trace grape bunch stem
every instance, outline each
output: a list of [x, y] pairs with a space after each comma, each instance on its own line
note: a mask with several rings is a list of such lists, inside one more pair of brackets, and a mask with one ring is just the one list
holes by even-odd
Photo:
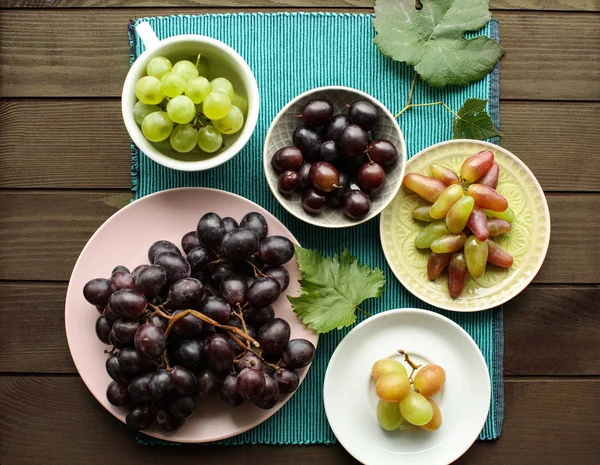
[[[408, 363], [412, 370], [410, 375], [408, 378], [411, 384], [414, 384], [413, 377], [414, 374], [416, 370], [422, 366], [423, 365], [417, 364], [416, 364], [411, 360], [410, 359], [409, 355], [401, 349], [396, 350], [399, 354], [404, 356], [404, 360]], [[414, 391], [418, 392], [418, 389]]]
[[462, 118], [455, 112], [446, 104], [442, 101], [432, 102], [431, 103], [413, 104], [412, 101], [415, 85], [417, 77], [417, 73], [415, 70], [413, 76], [409, 93], [406, 104], [402, 110], [395, 115], [395, 118], [397, 118], [405, 112], [411, 108], [416, 107], [422, 107], [440, 105], [450, 112], [455, 118], [460, 119]]

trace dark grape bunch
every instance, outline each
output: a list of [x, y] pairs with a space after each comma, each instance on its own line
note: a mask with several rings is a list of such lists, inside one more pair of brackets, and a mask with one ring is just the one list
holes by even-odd
[[283, 195], [290, 195], [295, 192], [301, 192], [303, 209], [312, 214], [319, 214], [328, 206], [332, 208], [342, 208], [345, 215], [351, 219], [360, 220], [367, 216], [371, 207], [371, 200], [383, 187], [386, 177], [386, 169], [393, 166], [397, 159], [397, 149], [388, 139], [372, 139], [372, 131], [379, 119], [379, 113], [373, 105], [366, 101], [358, 101], [348, 106], [348, 114], [333, 114], [334, 110], [332, 104], [326, 100], [312, 100], [305, 105], [300, 116], [305, 124], [296, 128], [293, 134], [293, 146], [287, 146], [280, 149], [275, 153], [271, 161], [273, 168], [279, 173], [278, 188]]
[[195, 231], [188, 232], [181, 239], [182, 253], [176, 245], [166, 240], [156, 241], [148, 250], [149, 264], [141, 264], [130, 272], [125, 266], [117, 266], [109, 279], [94, 278], [84, 286], [83, 293], [87, 301], [96, 306], [100, 315], [96, 323], [96, 334], [102, 342], [113, 346], [106, 361], [106, 369], [112, 380], [107, 389], [107, 398], [112, 405], [128, 408], [126, 423], [135, 430], [143, 430], [155, 423], [164, 431], [172, 431], [182, 426], [185, 420], [193, 415], [197, 402], [217, 392], [226, 404], [237, 406], [248, 400], [264, 410], [274, 407], [282, 394], [293, 392], [299, 385], [298, 369], [308, 365], [314, 358], [315, 346], [305, 339], [290, 339], [290, 326], [284, 319], [276, 318], [272, 305], [289, 286], [290, 276], [284, 265], [295, 255], [291, 240], [281, 236], [268, 236], [268, 225], [262, 214], [253, 211], [244, 216], [239, 224], [232, 217], [223, 218], [212, 212], [202, 216]]

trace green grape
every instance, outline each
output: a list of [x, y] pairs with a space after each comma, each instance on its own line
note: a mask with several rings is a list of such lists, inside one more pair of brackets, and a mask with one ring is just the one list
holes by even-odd
[[220, 92], [211, 92], [206, 98], [203, 103], [203, 111], [207, 118], [213, 120], [217, 120], [225, 117], [228, 113], [231, 106], [231, 100], [229, 96]]
[[194, 149], [197, 143], [198, 132], [191, 124], [183, 124], [175, 126], [170, 136], [170, 146], [176, 151], [182, 153], [187, 153]]
[[180, 95], [184, 92], [186, 85], [185, 80], [179, 75], [172, 72], [168, 72], [161, 78], [161, 89], [162, 93], [170, 98], [174, 98]]
[[431, 205], [423, 205], [421, 206], [416, 208], [412, 210], [412, 217], [418, 220], [430, 223], [435, 220], [430, 216], [430, 213]]
[[450, 253], [458, 251], [463, 247], [466, 240], [466, 236], [463, 232], [459, 234], [447, 234], [433, 241], [430, 246], [431, 251], [439, 254], [444, 253]]
[[237, 107], [232, 105], [228, 113], [223, 119], [213, 120], [213, 124], [217, 130], [223, 134], [233, 134], [238, 132], [242, 127], [244, 123], [244, 118], [241, 110]]
[[435, 219], [443, 219], [453, 205], [465, 195], [462, 186], [459, 184], [452, 184], [444, 190], [440, 196], [431, 207], [430, 212], [430, 216]]
[[237, 107], [241, 110], [243, 115], [246, 116], [248, 111], [248, 100], [243, 96], [235, 92], [234, 92], [232, 96], [231, 97], [231, 104]]
[[430, 248], [431, 244], [440, 237], [445, 236], [448, 232], [446, 225], [444, 221], [434, 221], [425, 227], [418, 235], [415, 240], [415, 246], [420, 249], [425, 249]]
[[401, 372], [407, 374], [406, 369], [400, 362], [394, 359], [388, 358], [378, 360], [373, 366], [372, 369], [372, 375], [376, 382], [381, 376], [387, 373], [396, 371]]
[[488, 257], [488, 245], [486, 241], [480, 241], [474, 236], [469, 236], [465, 242], [464, 247], [464, 253], [469, 273], [473, 278], [479, 278], [484, 274]]
[[200, 149], [207, 153], [213, 153], [217, 151], [221, 147], [223, 142], [222, 136], [212, 125], [208, 125], [198, 130], [198, 145]]
[[149, 105], [155, 105], [159, 103], [164, 99], [164, 95], [161, 91], [161, 82], [156, 77], [150, 76], [144, 76], [137, 81], [135, 87], [135, 94], [139, 101]]
[[414, 376], [414, 388], [419, 391], [419, 393], [426, 397], [430, 397], [441, 391], [446, 379], [446, 374], [444, 370], [441, 366], [433, 364], [429, 364], [420, 368]]
[[200, 57], [198, 61], [197, 67], [199, 76], [202, 76], [207, 77], [209, 72], [208, 63], [206, 59], [202, 57]]
[[406, 372], [397, 371], [393, 371], [382, 375], [376, 382], [376, 393], [379, 398], [387, 402], [398, 402], [403, 400], [410, 392], [411, 385]]
[[233, 86], [230, 81], [223, 77], [214, 78], [210, 83], [212, 89], [217, 92], [221, 92], [227, 95], [231, 98], [234, 93]]
[[167, 114], [172, 121], [179, 124], [185, 124], [191, 122], [194, 118], [196, 114], [196, 109], [194, 103], [186, 96], [180, 95], [170, 100], [167, 106]]
[[469, 196], [464, 196], [455, 203], [449, 210], [446, 216], [446, 224], [449, 232], [457, 234], [463, 231], [466, 226], [474, 206], [474, 199]]
[[513, 210], [509, 207], [505, 210], [506, 211], [500, 212], [493, 211], [486, 209], [482, 209], [486, 216], [490, 218], [499, 218], [511, 223], [514, 221], [515, 215]]
[[185, 91], [185, 95], [191, 99], [194, 104], [199, 104], [205, 100], [205, 99], [211, 91], [211, 87], [209, 82], [204, 76], [199, 76], [188, 80]]
[[159, 142], [168, 138], [173, 128], [173, 121], [170, 120], [166, 112], [160, 111], [151, 113], [145, 117], [142, 123], [142, 131], [145, 137], [152, 142]]
[[148, 75], [160, 79], [168, 72], [172, 71], [172, 63], [166, 58], [161, 56], [152, 58], [147, 65], [146, 70]]
[[419, 393], [415, 392], [410, 392], [406, 398], [400, 402], [399, 407], [400, 412], [405, 419], [413, 425], [420, 426], [428, 424], [431, 420], [433, 416], [433, 409], [431, 405], [425, 397]]
[[159, 106], [153, 105], [149, 105], [139, 101], [134, 105], [133, 112], [134, 119], [138, 125], [141, 125], [145, 117], [149, 114], [160, 110]]
[[187, 60], [181, 60], [174, 64], [172, 71], [176, 74], [180, 75], [186, 82], [191, 79], [198, 76], [199, 74], [198, 68], [191, 62]]
[[386, 431], [392, 431], [397, 429], [403, 422], [403, 418], [400, 412], [398, 402], [386, 402], [380, 399], [377, 406], [377, 417], [379, 425]]

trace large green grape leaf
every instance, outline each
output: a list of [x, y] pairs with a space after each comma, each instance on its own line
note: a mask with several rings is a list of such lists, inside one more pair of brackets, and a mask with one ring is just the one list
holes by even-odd
[[441, 87], [449, 84], [456, 85], [463, 85], [482, 79], [491, 71], [504, 52], [499, 43], [485, 36], [480, 36], [467, 40], [464, 36], [465, 32], [479, 30], [492, 19], [488, 7], [488, 0], [422, 0], [422, 9], [417, 11], [414, 0], [376, 0], [373, 24], [377, 32], [374, 42], [382, 53], [396, 60], [415, 66], [415, 70], [430, 86]]

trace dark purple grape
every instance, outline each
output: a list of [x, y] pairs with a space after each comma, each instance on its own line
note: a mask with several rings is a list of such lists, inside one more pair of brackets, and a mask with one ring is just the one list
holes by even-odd
[[168, 321], [166, 319], [155, 313], [153, 313], [150, 317], [148, 321], [148, 323], [161, 329], [163, 332], [166, 331], [168, 325]]
[[296, 171], [300, 167], [303, 161], [303, 154], [299, 148], [292, 146], [286, 146], [276, 151], [271, 160], [272, 167], [278, 172], [289, 171], [287, 170]]
[[184, 252], [187, 254], [194, 249], [202, 246], [202, 243], [199, 238], [197, 231], [190, 231], [183, 236], [181, 240], [181, 246]]
[[173, 367], [171, 371], [172, 379], [172, 389], [175, 394], [182, 395], [189, 395], [195, 393], [197, 389], [197, 378], [191, 371], [186, 368], [178, 365]]
[[106, 370], [109, 375], [112, 379], [118, 383], [127, 385], [131, 377], [126, 374], [122, 370], [117, 357], [115, 354], [109, 356], [106, 361]]
[[289, 368], [296, 369], [303, 367], [311, 363], [315, 355], [315, 346], [310, 341], [303, 339], [294, 339], [289, 341], [285, 349], [281, 355], [281, 358], [285, 366]]
[[323, 141], [319, 133], [314, 129], [308, 126], [300, 126], [295, 129], [292, 136], [293, 144], [296, 147], [300, 150], [303, 156], [304, 160], [310, 161], [318, 159], [320, 147]]
[[219, 289], [222, 281], [225, 277], [229, 276], [235, 273], [233, 266], [228, 262], [220, 262], [209, 266], [212, 283], [215, 287], [215, 288]]
[[246, 228], [239, 228], [226, 234], [223, 238], [221, 245], [222, 256], [227, 259], [232, 260], [245, 260], [258, 251], [258, 246], [259, 242], [257, 234], [253, 230]]
[[105, 344], [111, 344], [109, 337], [111, 332], [111, 326], [103, 316], [99, 316], [97, 320], [96, 319], [95, 329], [98, 339]]
[[374, 162], [363, 164], [359, 169], [357, 175], [357, 182], [360, 187], [366, 194], [373, 195], [379, 192], [385, 183], [386, 174], [384, 169], [378, 164]]
[[319, 193], [314, 189], [310, 188], [303, 192], [302, 199], [302, 205], [303, 209], [309, 213], [313, 214], [317, 214], [322, 212], [326, 204], [326, 198], [324, 194]]
[[307, 187], [312, 186], [312, 184], [310, 180], [310, 172], [312, 165], [311, 163], [303, 163], [299, 169], [298, 168], [298, 173], [300, 180], [300, 189], [306, 189]]
[[211, 261], [211, 257], [209, 253], [206, 249], [202, 247], [198, 247], [190, 251], [187, 256], [187, 260], [190, 265], [192, 273], [202, 273], [207, 266], [210, 261]]
[[340, 175], [338, 184], [338, 188], [329, 193], [327, 197], [327, 202], [331, 207], [336, 208], [341, 208], [343, 205], [342, 199], [344, 194], [349, 188], [350, 183], [347, 174], [344, 172], [340, 171]]
[[289, 195], [299, 188], [301, 184], [300, 175], [294, 171], [289, 170], [284, 172], [279, 176], [278, 181], [278, 188], [281, 193], [285, 195]]
[[220, 377], [211, 370], [207, 368], [203, 368], [196, 373], [197, 384], [196, 395], [201, 398], [212, 394], [218, 391], [221, 385], [221, 381]]
[[130, 321], [119, 319], [113, 325], [111, 331], [112, 335], [111, 340], [117, 340], [121, 345], [125, 346], [129, 345], [133, 343], [136, 332], [140, 326], [139, 321]]
[[108, 304], [107, 306], [105, 306], [102, 314], [107, 321], [110, 325], [115, 324], [113, 323], [119, 319], [119, 318], [113, 311]]
[[261, 395], [254, 401], [257, 406], [263, 409], [270, 409], [274, 407], [277, 403], [279, 399], [279, 387], [277, 382], [270, 376], [266, 374], [263, 374], [264, 379], [265, 383], [264, 389]]
[[288, 238], [277, 235], [268, 237], [260, 243], [259, 252], [259, 257], [262, 262], [269, 266], [275, 267], [287, 263], [294, 255], [294, 245]]
[[310, 178], [312, 183], [315, 188], [323, 192], [330, 192], [338, 187], [339, 179], [339, 172], [334, 166], [329, 163], [322, 161], [313, 163], [310, 172]]
[[215, 213], [211, 212], [202, 216], [197, 226], [197, 232], [199, 237], [203, 244], [209, 248], [214, 250], [218, 249], [225, 234], [225, 228], [222, 219]]
[[376, 107], [367, 101], [357, 101], [350, 105], [348, 110], [348, 114], [354, 124], [358, 125], [366, 131], [371, 130], [379, 120], [379, 113]]
[[106, 307], [95, 306], [96, 309], [100, 315], [103, 315], [104, 311], [104, 308]]
[[190, 395], [186, 396], [180, 396], [174, 397], [169, 400], [167, 404], [168, 411], [175, 417], [184, 420], [192, 416], [194, 412], [196, 405], [195, 398]]
[[[246, 346], [241, 346], [231, 337], [229, 337], [228, 340], [230, 346], [235, 353], [236, 357], [241, 354], [246, 350]], [[247, 326], [247, 334], [251, 337], [255, 339], [256, 335], [256, 332], [251, 326]], [[242, 326], [240, 321], [240, 323], [239, 329], [243, 330], [243, 326]], [[240, 340], [244, 340], [238, 336], [237, 339]], [[231, 319], [230, 324], [231, 326]]]
[[290, 281], [290, 277], [289, 273], [285, 267], [281, 266], [276, 266], [278, 267], [267, 268], [264, 272], [265, 275], [274, 279], [277, 280], [280, 285], [281, 293], [282, 293], [286, 290], [288, 286]]
[[317, 99], [309, 102], [304, 106], [301, 115], [305, 123], [310, 126], [323, 126], [327, 124], [333, 115], [333, 106], [328, 100]]
[[131, 400], [134, 404], [138, 404], [149, 401], [153, 398], [150, 392], [150, 380], [152, 379], [153, 373], [146, 373], [140, 376], [139, 376], [131, 381], [128, 386], [128, 393]]
[[164, 431], [169, 432], [174, 431], [181, 427], [185, 422], [183, 419], [177, 418], [170, 413], [167, 409], [164, 408], [159, 410], [156, 414], [156, 420], [158, 427]]
[[240, 275], [232, 275], [227, 277], [222, 281], [220, 289], [222, 297], [232, 306], [245, 303], [246, 298], [247, 286], [245, 277]]
[[133, 347], [125, 347], [120, 350], [117, 357], [120, 366], [124, 374], [133, 376], [137, 376], [150, 370], [152, 366], [152, 361], [138, 353]]
[[290, 393], [294, 392], [297, 388], [299, 384], [299, 377], [296, 371], [288, 368], [282, 367], [274, 372], [273, 376], [278, 385], [279, 389], [281, 393]]
[[130, 273], [130, 270], [126, 267], [122, 265], [117, 265], [111, 272], [111, 276], [118, 271], [122, 271], [128, 273]]
[[165, 397], [170, 394], [173, 388], [174, 383], [172, 373], [164, 369], [158, 369], [152, 376], [149, 382], [149, 391], [151, 396], [153, 400], [157, 401]]
[[359, 126], [354, 124], [347, 127], [342, 134], [339, 141], [341, 149], [346, 156], [352, 158], [356, 158], [362, 155], [368, 146], [368, 139], [365, 131]]
[[248, 288], [255, 282], [256, 278], [254, 276], [250, 276], [246, 275], [245, 277], [246, 281], [247, 288]]
[[208, 338], [205, 348], [205, 353], [208, 365], [212, 370], [220, 372], [231, 369], [235, 355], [229, 344], [227, 337], [221, 334], [216, 334]]
[[114, 339], [114, 335], [111, 330], [108, 337], [110, 344], [112, 344], [115, 348], [120, 349], [122, 349], [128, 346], [128, 344], [126, 344], [122, 343], [115, 338]]
[[241, 359], [235, 362], [235, 369], [239, 372], [247, 368], [256, 370], [261, 371], [264, 365], [261, 359], [255, 354], [253, 352], [247, 351], [242, 357]]
[[148, 298], [157, 296], [162, 292], [166, 284], [167, 276], [165, 269], [161, 266], [157, 265], [150, 265], [139, 271], [139, 273], [135, 283], [137, 290], [143, 294]]
[[142, 355], [150, 359], [155, 359], [162, 355], [166, 345], [166, 338], [162, 329], [149, 323], [141, 325], [135, 334], [134, 342], [137, 351]]
[[326, 162], [332, 164], [336, 164], [340, 159], [341, 154], [338, 146], [336, 142], [332, 140], [329, 140], [322, 143], [320, 147], [320, 157], [321, 161]]
[[226, 324], [229, 320], [231, 312], [231, 307], [226, 300], [220, 297], [210, 296], [203, 300], [200, 304], [199, 311], [210, 318], [222, 324]]
[[239, 374], [237, 382], [237, 389], [241, 397], [245, 400], [255, 400], [261, 395], [264, 390], [265, 384], [265, 380], [262, 371], [250, 368], [246, 368]]
[[170, 252], [164, 252], [157, 257], [155, 264], [163, 267], [166, 273], [167, 281], [167, 286], [171, 286], [175, 282], [179, 280], [190, 276], [191, 272], [191, 267], [187, 260], [182, 255]]
[[226, 233], [230, 232], [238, 228], [239, 226], [236, 220], [230, 217], [226, 217], [222, 219], [225, 230], [225, 234]]
[[226, 403], [232, 406], [237, 406], [243, 403], [243, 399], [238, 392], [237, 388], [238, 374], [228, 374], [224, 379], [220, 387], [220, 395], [222, 400]]
[[[189, 314], [173, 323], [171, 330], [170, 335], [179, 340], [195, 338], [201, 334], [203, 327], [203, 321], [192, 314]], [[176, 316], [185, 310], [178, 310], [173, 313], [173, 316]]]
[[199, 368], [202, 364], [202, 356], [203, 348], [201, 342], [195, 339], [188, 339], [181, 342], [174, 347], [174, 349], [169, 352], [171, 363], [178, 365], [180, 365], [193, 371]]
[[380, 139], [371, 141], [367, 149], [367, 153], [374, 162], [384, 167], [388, 167], [394, 164], [397, 159], [397, 150], [393, 143], [385, 139]]
[[137, 405], [132, 408], [126, 415], [126, 422], [127, 426], [135, 430], [143, 430], [149, 427], [153, 422], [155, 418], [155, 414], [146, 406], [142, 405]]
[[363, 154], [356, 158], [351, 158], [345, 157], [342, 169], [346, 171], [350, 178], [355, 178], [359, 168], [366, 163], [370, 161], [366, 154]]
[[131, 400], [128, 394], [128, 388], [126, 384], [122, 384], [112, 381], [107, 388], [106, 396], [108, 400], [112, 405], [117, 406], [122, 406], [126, 405], [131, 402]]
[[208, 282], [203, 285], [204, 287], [204, 291], [205, 299], [209, 297], [216, 296], [220, 295], [218, 289], [213, 286], [210, 282]]
[[94, 305], [104, 307], [106, 306], [112, 293], [110, 280], [102, 278], [95, 278], [86, 283], [83, 289], [83, 295], [88, 302]]
[[274, 311], [271, 305], [261, 308], [250, 308], [246, 309], [243, 313], [244, 318], [246, 323], [257, 331], [259, 331], [262, 326], [274, 319]]
[[370, 211], [371, 203], [370, 199], [367, 194], [359, 190], [349, 190], [343, 197], [343, 211], [345, 215], [352, 219], [359, 220], [365, 218]]
[[256, 279], [252, 286], [248, 289], [246, 299], [250, 306], [257, 308], [265, 307], [270, 305], [278, 299], [281, 290], [278, 281], [272, 278], [265, 277], [261, 277]]
[[290, 338], [291, 330], [289, 324], [284, 320], [280, 318], [276, 318], [262, 326], [256, 338], [259, 343], [263, 353], [275, 355], [281, 354], [284, 350]]
[[148, 259], [150, 264], [154, 264], [159, 255], [166, 252], [169, 252], [181, 255], [181, 252], [175, 244], [169, 241], [165, 240], [159, 240], [151, 245], [148, 251]]
[[339, 114], [332, 117], [327, 126], [326, 133], [326, 140], [339, 141], [341, 135], [345, 128], [351, 124], [351, 120], [349, 116], [343, 114]]
[[141, 271], [148, 267], [150, 265], [143, 264], [141, 265], [139, 265], [132, 270], [131, 273], [135, 280], [137, 285], [137, 280]]
[[250, 212], [243, 217], [240, 223], [240, 228], [250, 229], [254, 231], [258, 237], [259, 241], [262, 241], [268, 234], [268, 225], [266, 220], [263, 215], [257, 212]]
[[119, 290], [124, 289], [136, 289], [136, 283], [134, 277], [128, 272], [122, 271], [118, 271], [113, 273], [111, 277], [111, 290], [113, 293]]
[[139, 319], [146, 309], [147, 303], [146, 298], [139, 292], [129, 289], [123, 289], [112, 294], [109, 300], [109, 305], [112, 311], [122, 319], [135, 320]]
[[198, 280], [194, 278], [184, 278], [174, 283], [169, 290], [168, 298], [170, 302], [170, 306], [175, 309], [197, 309], [204, 295], [202, 283]]

